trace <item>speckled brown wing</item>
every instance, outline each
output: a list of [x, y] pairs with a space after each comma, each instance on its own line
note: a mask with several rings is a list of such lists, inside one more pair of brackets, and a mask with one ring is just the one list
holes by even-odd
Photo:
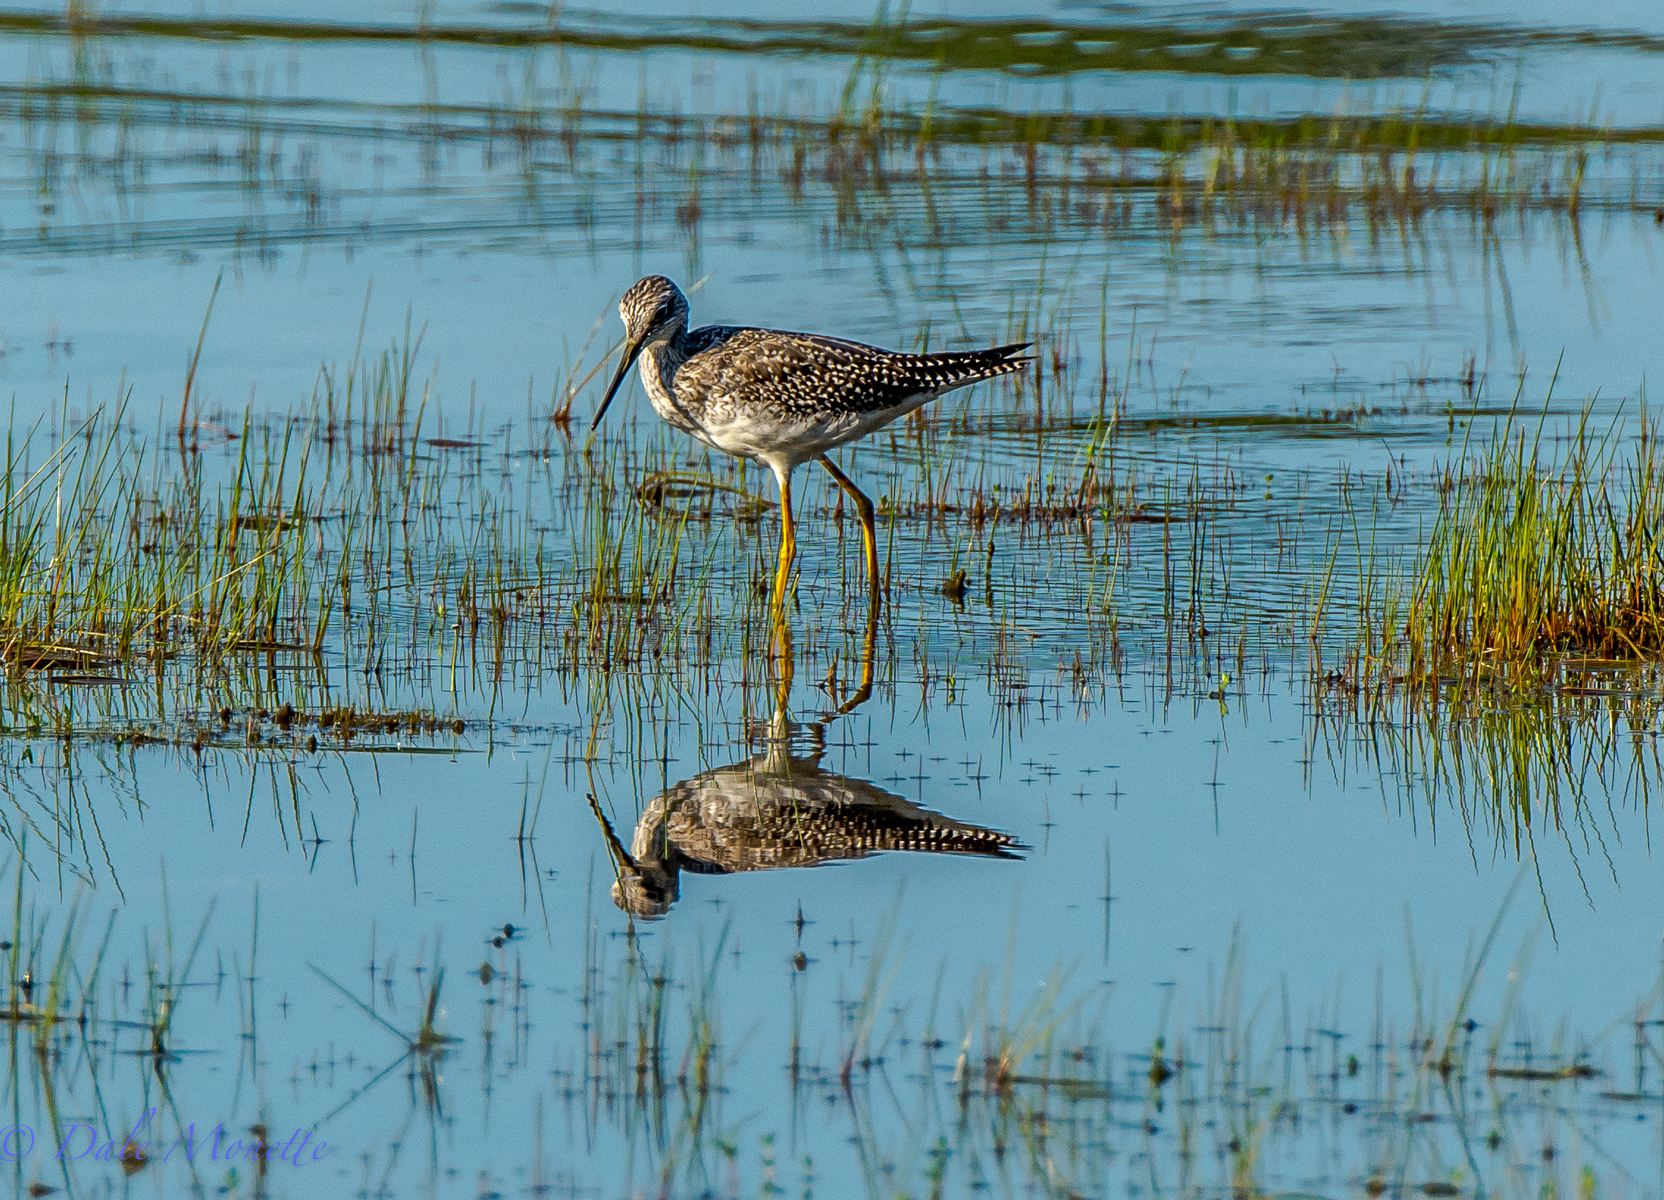
[[1025, 343], [977, 351], [905, 354], [826, 336], [756, 328], [706, 327], [689, 334], [691, 354], [675, 374], [677, 399], [696, 409], [719, 409], [730, 406], [770, 411], [786, 419], [822, 419], [843, 414], [864, 415], [901, 407], [918, 398], [929, 398], [966, 385], [1019, 371], [1031, 360], [1018, 356]]
[[830, 861], [860, 858], [883, 851], [910, 851], [1012, 858], [1021, 847], [1014, 837], [926, 810], [872, 783], [829, 773], [804, 760], [794, 758], [786, 771], [760, 769], [757, 761], [714, 770], [666, 790], [650, 805], [636, 834], [635, 856], [673, 858], [679, 867], [705, 873], [727, 873], [813, 865]]
[[743, 763], [713, 770], [671, 786], [652, 800], [641, 815], [628, 852], [618, 842], [603, 812], [591, 796], [591, 803], [605, 830], [618, 874], [612, 893], [615, 903], [639, 919], [654, 920], [667, 914], [680, 896], [680, 873], [719, 874], [800, 867], [860, 858], [882, 851], [911, 851], [1012, 859], [1025, 847], [1012, 836], [934, 813], [872, 783], [823, 771], [814, 760], [767, 754]]

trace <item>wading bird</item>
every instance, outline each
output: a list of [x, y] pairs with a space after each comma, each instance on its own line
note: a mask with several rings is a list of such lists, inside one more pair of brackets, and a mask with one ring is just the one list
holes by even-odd
[[827, 336], [750, 327], [710, 326], [688, 330], [688, 300], [671, 279], [656, 275], [642, 278], [625, 293], [618, 307], [627, 331], [622, 357], [591, 423], [594, 432], [630, 368], [640, 358], [642, 383], [656, 412], [671, 425], [725, 454], [759, 462], [771, 468], [779, 485], [782, 529], [774, 598], [777, 612], [782, 610], [796, 548], [790, 476], [798, 465], [817, 459], [853, 501], [862, 527], [867, 570], [875, 604], [880, 593], [873, 503], [825, 453], [864, 436], [951, 390], [1020, 370], [1032, 359], [1020, 356], [1027, 343], [976, 351], [906, 354]]
[[906, 851], [1001, 859], [1019, 859], [1024, 848], [1013, 836], [935, 813], [869, 782], [822, 770], [818, 750], [802, 758], [791, 754], [784, 743], [772, 743], [751, 760], [703, 773], [666, 789], [651, 801], [638, 820], [631, 846], [626, 849], [592, 795], [591, 805], [601, 824], [616, 875], [611, 897], [619, 907], [638, 919], [653, 920], [666, 915], [678, 897], [681, 871], [703, 875], [810, 866], [864, 858], [880, 852]]
[[871, 605], [862, 654], [860, 686], [850, 698], [816, 722], [799, 726], [786, 713], [795, 669], [789, 627], [780, 621], [774, 713], [765, 728], [753, 730], [766, 744], [746, 761], [700, 773], [659, 793], [640, 814], [630, 847], [625, 847], [593, 793], [588, 798], [600, 825], [614, 869], [613, 901], [634, 918], [650, 921], [664, 916], [679, 897], [680, 873], [719, 874], [808, 866], [863, 858], [879, 852], [907, 851], [1014, 860], [1026, 848], [1013, 836], [927, 810], [870, 782], [822, 769], [831, 723], [859, 708], [872, 694], [878, 610]]

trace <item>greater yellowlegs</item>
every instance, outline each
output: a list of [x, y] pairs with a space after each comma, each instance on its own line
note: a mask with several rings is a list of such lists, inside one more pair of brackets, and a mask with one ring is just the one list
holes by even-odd
[[777, 605], [784, 599], [796, 550], [790, 476], [798, 465], [818, 459], [853, 502], [862, 527], [867, 570], [874, 598], [880, 591], [873, 503], [825, 453], [865, 436], [948, 391], [1020, 370], [1032, 359], [1019, 356], [1026, 343], [975, 351], [905, 354], [833, 337], [752, 327], [710, 326], [688, 330], [688, 300], [670, 278], [648, 275], [623, 295], [618, 309], [626, 328], [625, 349], [592, 423], [593, 432], [638, 356], [644, 387], [655, 410], [667, 422], [717, 450], [769, 466], [778, 481], [781, 509], [781, 544], [774, 594]]
[[[809, 725], [792, 722], [787, 709], [795, 669], [790, 629], [784, 620], [777, 622], [778, 672], [773, 715], [759, 733], [766, 745], [747, 761], [705, 772], [665, 790], [640, 815], [630, 847], [625, 847], [593, 794], [588, 799], [600, 824], [615, 871], [614, 902], [634, 917], [651, 921], [666, 914], [679, 895], [680, 871], [708, 874], [807, 866], [898, 850], [1015, 859], [1025, 847], [1009, 834], [952, 819], [914, 804], [870, 782], [839, 775], [821, 768], [830, 723], [860, 707], [872, 694], [878, 605], [869, 607], [859, 690], [847, 701]], [[807, 754], [795, 754], [792, 747], [807, 742]]]
[[666, 915], [679, 896], [679, 873], [719, 874], [820, 865], [894, 850], [1003, 859], [1019, 859], [1024, 848], [1012, 835], [941, 815], [869, 782], [823, 770], [818, 751], [799, 758], [779, 744], [750, 760], [703, 773], [666, 789], [646, 805], [627, 849], [593, 796], [589, 797], [615, 866], [614, 903], [637, 919], [653, 920]]

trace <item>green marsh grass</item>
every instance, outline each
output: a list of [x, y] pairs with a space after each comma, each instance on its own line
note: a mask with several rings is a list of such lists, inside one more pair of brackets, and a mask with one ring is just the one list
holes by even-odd
[[[569, 436], [567, 392], [490, 435], [448, 422], [411, 327], [384, 350], [320, 372], [314, 394], [295, 412], [231, 414], [191, 407], [182, 445], [173, 405], [148, 435], [120, 408], [11, 436], [0, 494], [0, 642], [7, 670], [0, 700], [8, 777], [33, 780], [47, 758], [157, 745], [211, 773], [238, 757], [279, 767], [315, 753], [457, 753], [490, 745], [495, 715], [515, 690], [549, 688], [588, 716], [587, 755], [617, 755], [698, 694], [735, 688], [752, 707], [773, 669], [763, 618], [775, 533], [771, 500], [739, 464], [693, 451], [639, 409], [590, 442]], [[1551, 714], [1483, 753], [1521, 755], [1511, 770], [1471, 758], [1485, 743], [1443, 719], [1456, 681], [1479, 706], [1569, 657], [1635, 656], [1659, 645], [1651, 529], [1660, 517], [1653, 427], [1525, 427], [1503, 414], [1493, 442], [1459, 447], [1437, 472], [1278, 471], [1272, 484], [1257, 466], [1287, 438], [1425, 437], [1455, 398], [1436, 395], [1386, 411], [1216, 417], [1193, 409], [1145, 365], [1133, 334], [1124, 368], [1100, 354], [1098, 377], [1073, 369], [1049, 371], [1044, 389], [978, 388], [862, 444], [854, 462], [878, 499], [888, 587], [876, 690], [889, 702], [916, 680], [925, 704], [963, 706], [979, 676], [1003, 740], [1064, 696], [1081, 709], [1113, 704], [1129, 672], [1154, 672], [1163, 706], [1181, 697], [1229, 706], [1247, 681], [1283, 669], [1311, 680], [1313, 737], [1331, 720], [1375, 721], [1398, 702], [1407, 744], [1425, 731], [1450, 753], [1419, 776], [1435, 791], [1452, 769], [1489, 781], [1465, 817], [1532, 815], [1529, 786], [1585, 737]], [[836, 491], [804, 495], [805, 547], [794, 600], [803, 675], [838, 695], [842, 665], [859, 661], [866, 612], [850, 522]], [[85, 840], [85, 797], [46, 786], [69, 847], [96, 873], [101, 849]], [[1062, 345], [1077, 341], [1062, 308], [1014, 296], [1011, 317]]]
[[1486, 459], [1456, 475], [1441, 505], [1426, 554], [1418, 566], [1406, 624], [1410, 670], [1437, 670], [1445, 659], [1503, 670], [1542, 662], [1552, 653], [1647, 659], [1664, 652], [1664, 563], [1657, 540], [1664, 525], [1664, 478], [1657, 452], [1658, 426], [1643, 413], [1639, 436], [1632, 440], [1591, 428], [1587, 418], [1551, 450], [1542, 446], [1542, 421], [1533, 430], [1509, 422], [1498, 433]]

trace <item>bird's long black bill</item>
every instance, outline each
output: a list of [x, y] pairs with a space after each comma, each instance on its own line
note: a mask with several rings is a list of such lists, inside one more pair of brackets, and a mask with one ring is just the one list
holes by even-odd
[[643, 343], [638, 341], [627, 344], [615, 373], [592, 420], [591, 433], [597, 429], [603, 417], [629, 370], [642, 350]]

